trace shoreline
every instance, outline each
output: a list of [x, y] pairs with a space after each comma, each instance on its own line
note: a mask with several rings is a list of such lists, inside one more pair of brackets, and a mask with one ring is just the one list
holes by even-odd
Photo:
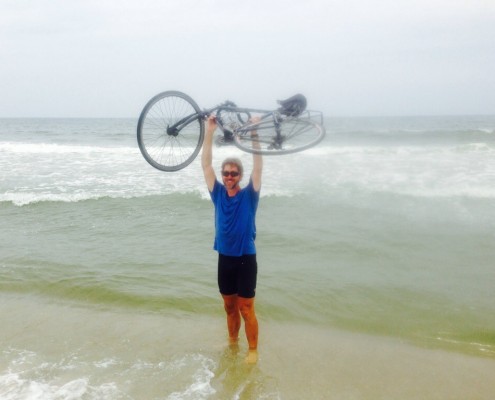
[[[61, 304], [31, 295], [2, 295], [3, 308], [0, 313], [3, 328], [0, 334], [0, 342], [4, 344], [0, 367], [0, 396], [16, 386], [11, 383], [7, 386], [7, 377], [17, 374], [20, 390], [30, 382], [62, 389], [75, 382], [87, 381], [86, 393], [92, 388], [102, 388], [109, 384], [124, 398], [142, 399], [175, 395], [180, 399], [192, 390], [206, 390], [201, 398], [230, 398], [241, 393], [251, 393], [268, 398], [357, 399], [395, 398], [408, 399], [491, 399], [495, 390], [495, 360], [434, 349], [421, 348], [393, 339], [302, 325], [273, 322], [260, 319], [259, 363], [253, 368], [245, 367], [243, 360], [247, 347], [244, 336], [240, 341], [238, 354], [229, 350], [223, 316], [219, 309], [218, 317], [147, 314], [140, 314], [135, 310], [101, 310]], [[49, 372], [43, 377], [47, 364]]]

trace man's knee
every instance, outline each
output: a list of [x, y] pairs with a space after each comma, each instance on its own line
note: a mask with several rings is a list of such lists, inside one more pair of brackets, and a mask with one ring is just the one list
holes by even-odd
[[236, 296], [223, 296], [224, 302], [224, 308], [227, 314], [231, 315], [239, 312]]
[[241, 299], [239, 302], [239, 310], [241, 314], [244, 319], [247, 319], [255, 317], [254, 300], [255, 299]]

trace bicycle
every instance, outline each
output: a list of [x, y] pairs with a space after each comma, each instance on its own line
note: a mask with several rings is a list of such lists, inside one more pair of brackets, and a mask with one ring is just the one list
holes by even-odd
[[[140, 151], [148, 163], [161, 171], [177, 171], [189, 165], [198, 155], [204, 139], [204, 121], [209, 115], [216, 114], [217, 124], [223, 134], [215, 141], [219, 145], [233, 144], [245, 152], [267, 155], [280, 155], [302, 151], [318, 144], [325, 135], [322, 112], [306, 110], [306, 98], [299, 94], [278, 102], [280, 107], [275, 110], [267, 110], [237, 107], [232, 101], [226, 101], [212, 108], [201, 110], [195, 101], [186, 94], [178, 91], [167, 91], [154, 96], [144, 107], [139, 118], [137, 128], [137, 138]], [[253, 122], [251, 118], [253, 114], [259, 115], [259, 121]], [[258, 136], [252, 137], [250, 133], [256, 129]], [[255, 146], [252, 141], [258, 141]]]

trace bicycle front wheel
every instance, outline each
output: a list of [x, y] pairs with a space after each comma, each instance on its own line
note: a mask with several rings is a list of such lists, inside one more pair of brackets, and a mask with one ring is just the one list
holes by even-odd
[[[325, 135], [325, 131], [322, 126], [310, 120], [295, 118], [287, 118], [275, 124], [273, 120], [263, 120], [257, 123], [247, 124], [235, 131], [234, 138], [234, 142], [236, 146], [242, 150], [250, 153], [266, 155], [281, 155], [299, 152], [314, 146], [320, 142]], [[257, 136], [253, 137], [250, 135], [256, 130]]]
[[150, 165], [162, 171], [177, 171], [189, 165], [196, 157], [201, 147], [204, 136], [204, 123], [201, 116], [201, 111], [193, 99], [181, 92], [175, 91], [168, 91], [159, 94], [152, 98], [145, 106], [138, 121], [137, 134], [138, 145], [143, 156]]

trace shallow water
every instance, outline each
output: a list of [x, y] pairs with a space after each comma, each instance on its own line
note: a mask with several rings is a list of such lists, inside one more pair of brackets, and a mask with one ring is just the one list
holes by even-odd
[[[495, 365], [494, 259], [495, 227], [495, 117], [387, 118], [383, 119], [331, 119], [326, 122], [329, 135], [319, 147], [291, 156], [266, 157], [257, 236], [259, 271], [257, 310], [260, 322], [260, 362], [252, 369], [242, 364], [246, 344], [242, 341], [238, 354], [227, 348], [224, 316], [216, 285], [216, 256], [213, 250], [213, 211], [202, 177], [198, 159], [181, 172], [163, 173], [148, 166], [136, 148], [134, 120], [0, 120], [0, 271], [1, 321], [0, 397], [8, 399], [194, 399], [323, 398], [328, 399], [425, 398], [491, 398]], [[248, 171], [251, 156], [232, 148], [214, 149], [216, 166], [227, 153], [242, 157]]]
[[319, 399], [361, 399], [394, 398], [414, 399], [475, 398], [489, 399], [495, 388], [492, 378], [495, 368], [495, 363], [491, 360], [442, 351], [415, 347], [396, 340], [295, 323], [278, 323], [261, 316], [260, 360], [256, 366], [248, 366], [243, 362], [246, 346], [242, 341], [238, 349], [226, 345], [222, 314], [206, 316], [195, 313], [164, 313], [108, 309], [100, 306], [84, 307], [51, 302], [31, 296], [4, 296], [1, 301], [10, 311], [2, 311], [1, 319], [12, 321], [7, 334], [2, 329], [1, 340], [10, 344], [1, 353], [0, 396], [6, 399], [76, 398], [91, 399], [280, 399], [314, 398]]

